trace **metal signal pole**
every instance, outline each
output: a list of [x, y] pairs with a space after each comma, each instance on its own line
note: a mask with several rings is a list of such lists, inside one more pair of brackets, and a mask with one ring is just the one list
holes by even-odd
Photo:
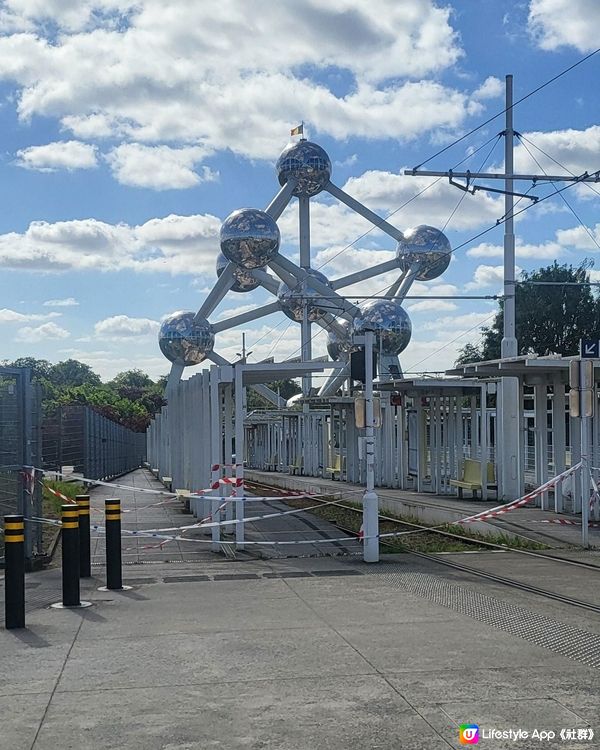
[[[514, 138], [517, 134], [513, 126], [513, 75], [507, 75], [505, 81], [506, 90], [505, 107], [505, 128], [502, 134], [505, 140], [505, 168], [503, 173], [441, 171], [421, 170], [417, 168], [405, 170], [404, 174], [410, 176], [448, 177], [451, 184], [473, 195], [477, 189], [503, 193], [505, 197], [503, 222], [504, 226], [504, 267], [503, 336], [501, 344], [501, 355], [503, 359], [518, 356], [518, 345], [516, 333], [515, 269], [514, 196], [518, 195], [536, 201], [534, 196], [514, 192], [514, 181], [549, 182], [598, 182], [599, 173], [578, 175], [516, 174], [514, 170]], [[506, 500], [522, 495], [522, 469], [520, 457], [520, 444], [522, 440], [520, 428], [519, 380], [513, 377], [503, 377], [499, 388], [498, 409], [498, 444], [501, 450], [499, 467], [499, 497]], [[472, 184], [475, 179], [504, 180], [504, 189], [500, 190]], [[466, 180], [466, 184], [456, 183], [457, 178]], [[481, 420], [485, 418], [485, 412], [482, 408]]]

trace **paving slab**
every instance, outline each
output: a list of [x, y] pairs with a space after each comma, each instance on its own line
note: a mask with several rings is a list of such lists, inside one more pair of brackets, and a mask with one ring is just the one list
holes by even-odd
[[337, 678], [270, 680], [230, 684], [90, 692], [60, 693], [55, 696], [34, 749], [38, 750], [59, 745], [65, 748], [115, 750], [142, 748], [146, 750], [203, 750], [216, 748], [226, 750], [269, 748], [273, 750], [355, 750], [399, 748], [410, 750], [439, 747], [440, 736], [380, 677], [375, 675]]
[[[224, 592], [211, 581], [197, 583], [193, 588], [197, 605], [192, 608], [180, 608], [181, 590], [180, 584], [147, 586], [136, 591], [139, 605], [132, 611], [119, 606], [118, 599], [123, 595], [107, 592], [104, 599], [98, 600], [97, 608], [112, 625], [109, 634], [104, 622], [85, 619], [79, 639], [101, 638], [144, 637], [150, 635], [189, 633], [240, 632], [274, 630], [285, 628], [294, 629], [322, 628], [323, 622], [306, 604], [288, 591], [262, 597], [256, 590], [249, 592]], [[167, 620], [162, 616], [167, 607], [171, 614]], [[181, 586], [189, 587], [193, 585], [182, 581]]]
[[[461, 702], [449, 702], [420, 709], [423, 718], [456, 748], [464, 747], [458, 740], [458, 726], [467, 723], [477, 723], [480, 728], [480, 747], [501, 750], [523, 748], [527, 750], [548, 746], [552, 737], [555, 748], [557, 743], [567, 748], [589, 748], [594, 746], [588, 741], [584, 743], [574, 742], [563, 743], [560, 738], [560, 731], [564, 728], [587, 728], [587, 722], [579, 716], [552, 699], [530, 697], [526, 699]], [[519, 739], [495, 733], [486, 739], [484, 731], [491, 733], [494, 729], [498, 732], [522, 732]], [[535, 730], [546, 733], [547, 740], [542, 741], [534, 735]]]
[[[51, 696], [50, 692], [10, 695], [0, 695], [0, 715], [2, 719], [2, 724], [0, 730], [0, 747], [12, 750], [21, 750], [21, 748], [29, 750], [32, 746], [50, 700]], [[10, 718], [16, 716], [20, 717], [18, 723]]]
[[225, 680], [284, 677], [291, 674], [299, 676], [366, 674], [375, 671], [358, 653], [329, 628], [321, 628], [254, 631], [245, 632], [222, 630], [216, 633], [194, 633], [122, 638], [113, 638], [107, 641], [109, 648], [102, 648], [97, 637], [89, 639], [82, 633], [71, 651], [60, 680], [57, 690], [83, 690], [89, 687], [89, 673], [93, 672], [94, 684], [99, 688], [164, 686], [200, 683]]

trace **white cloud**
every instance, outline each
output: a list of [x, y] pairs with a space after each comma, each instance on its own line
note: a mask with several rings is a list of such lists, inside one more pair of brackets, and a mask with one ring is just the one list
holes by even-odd
[[11, 323], [16, 322], [20, 323], [29, 321], [46, 320], [52, 318], [59, 317], [60, 313], [55, 312], [44, 314], [25, 314], [6, 308], [2, 308], [0, 311], [0, 323]]
[[46, 172], [52, 172], [61, 169], [72, 170], [93, 168], [97, 166], [96, 150], [95, 146], [77, 141], [72, 140], [55, 142], [39, 146], [33, 146], [17, 151], [17, 166], [28, 169]]
[[530, 30], [543, 49], [553, 50], [566, 45], [573, 46], [582, 52], [590, 51], [596, 49], [598, 40], [597, 30], [600, 25], [600, 6], [596, 0], [531, 0], [528, 21]]
[[44, 306], [55, 307], [65, 307], [78, 306], [80, 303], [76, 299], [72, 297], [61, 299], [54, 299], [46, 300], [43, 304]]
[[[517, 243], [515, 253], [517, 257], [535, 259], [554, 259], [564, 253], [564, 247], [556, 241], [549, 241], [538, 244], [523, 244]], [[483, 242], [468, 250], [466, 254], [470, 257], [475, 258], [499, 258], [503, 257], [504, 251], [502, 246]]]
[[95, 335], [100, 338], [125, 339], [142, 336], [155, 335], [158, 331], [161, 324], [157, 321], [146, 318], [134, 318], [123, 315], [116, 315], [97, 322], [94, 327]]
[[[257, 305], [252, 303], [248, 304], [245, 304], [220, 310], [218, 314], [213, 318], [216, 320], [222, 320], [231, 318], [242, 314], [248, 312], [257, 308]], [[271, 298], [270, 302], [273, 301]]]
[[355, 153], [342, 160], [337, 160], [334, 162], [335, 166], [344, 167], [348, 167], [354, 165], [358, 160], [358, 155]]
[[16, 341], [27, 343], [40, 343], [49, 340], [56, 340], [65, 339], [70, 336], [70, 332], [54, 323], [48, 322], [36, 327], [27, 326], [18, 330], [16, 337]]
[[137, 227], [124, 224], [113, 225], [93, 219], [76, 220], [61, 222], [33, 222], [23, 234], [12, 232], [0, 236], [0, 268], [36, 271], [56, 271], [79, 270], [114, 271], [125, 269], [199, 275], [205, 273], [213, 277], [219, 245], [218, 235], [221, 222], [217, 217], [207, 214], [187, 216], [172, 215], [151, 220]]
[[[166, 6], [162, 0], [67, 0], [11, 0], [15, 28], [30, 27], [30, 31], [6, 35], [0, 42], [0, 78], [16, 83], [18, 110], [23, 120], [39, 115], [58, 119], [66, 130], [83, 139], [108, 137], [147, 144], [168, 143], [212, 150], [229, 149], [248, 156], [273, 158], [281, 146], [281, 136], [303, 117], [309, 127], [337, 138], [353, 136], [405, 139], [441, 129], [455, 132], [469, 115], [482, 110], [480, 99], [495, 93], [491, 80], [478, 86], [477, 94], [441, 85], [436, 76], [456, 63], [462, 54], [459, 37], [451, 25], [451, 9], [428, 0], [373, 0], [367, 5], [356, 0], [308, 1], [304, 3], [270, 3], [260, 0], [249, 13], [246, 0], [194, 3], [189, 0], [175, 0]], [[340, 70], [348, 82], [343, 91], [329, 89], [326, 76], [317, 83], [305, 71]]]
[[430, 330], [438, 331], [443, 330], [452, 332], [461, 331], [467, 331], [478, 327], [485, 324], [490, 317], [495, 315], [495, 311], [488, 310], [483, 312], [473, 312], [450, 316], [441, 317], [433, 321], [424, 323], [421, 327], [423, 331]]
[[477, 99], [483, 99], [496, 98], [502, 95], [505, 90], [504, 83], [499, 79], [493, 76], [489, 76], [479, 88], [473, 93], [473, 97]]
[[[358, 214], [336, 201], [332, 203], [325, 203], [319, 200], [312, 200], [311, 205], [311, 214], [310, 218], [311, 232], [311, 247], [316, 248], [323, 248], [334, 245], [343, 246], [354, 242], [362, 235], [366, 235], [366, 239], [361, 242], [381, 242], [385, 235], [368, 221]], [[284, 246], [287, 242], [297, 249], [298, 237], [298, 213], [297, 204], [293, 203], [284, 212], [278, 221]], [[393, 239], [385, 239], [391, 247], [395, 244]]]
[[124, 11], [132, 7], [132, 3], [128, 0], [5, 0], [6, 12], [22, 22], [31, 25], [35, 23], [42, 25], [47, 21], [53, 21], [66, 30], [75, 31], [84, 28], [93, 17], [96, 23], [102, 22], [110, 28], [117, 21], [112, 14]]
[[407, 349], [401, 356], [401, 363], [405, 373], [416, 373], [428, 371], [442, 372], [452, 367], [457, 357], [459, 348], [467, 341], [473, 338], [473, 334], [459, 338], [456, 342], [441, 338], [436, 338], [432, 340], [424, 340], [413, 337]]
[[171, 148], [167, 146], [148, 146], [137, 143], [122, 144], [112, 150], [107, 157], [108, 162], [117, 181], [125, 185], [149, 188], [158, 190], [190, 188], [200, 183], [217, 179], [218, 174], [205, 166], [198, 172], [194, 169], [197, 164], [206, 154], [206, 150], [198, 147], [180, 148]]
[[424, 300], [411, 304], [406, 304], [406, 309], [413, 313], [419, 313], [451, 311], [456, 310], [458, 306], [454, 303], [446, 300], [440, 300], [432, 299], [430, 300]]
[[468, 229], [493, 224], [504, 213], [502, 198], [494, 198], [480, 190], [474, 195], [466, 195], [450, 185], [446, 179], [404, 175], [404, 166], [397, 173], [378, 171], [368, 171], [358, 177], [351, 177], [344, 186], [344, 190], [373, 210], [380, 211], [385, 215], [395, 211], [389, 220], [391, 224], [401, 229], [420, 224], [426, 224], [442, 227], [448, 222], [448, 230]]
[[600, 223], [591, 228], [580, 225], [569, 229], [561, 229], [557, 230], [556, 235], [557, 240], [561, 245], [565, 247], [583, 251], [591, 251], [598, 252], [600, 241]]
[[488, 265], [478, 265], [474, 272], [473, 280], [465, 285], [465, 289], [473, 289], [491, 287], [504, 284], [504, 270], [503, 265], [494, 266]]
[[[525, 145], [518, 145], [515, 149], [515, 171], [523, 173], [547, 174], [562, 175], [567, 174], [580, 175], [587, 171], [594, 172], [598, 167], [598, 153], [600, 149], [600, 125], [593, 125], [583, 130], [570, 129], [544, 132], [528, 132], [523, 135]], [[588, 195], [594, 197], [594, 193], [583, 183], [573, 188], [579, 191], [578, 195]], [[543, 194], [539, 187], [536, 192]], [[591, 185], [596, 191], [598, 187]]]

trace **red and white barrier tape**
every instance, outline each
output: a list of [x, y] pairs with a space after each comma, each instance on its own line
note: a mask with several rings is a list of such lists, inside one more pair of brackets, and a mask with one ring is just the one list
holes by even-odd
[[468, 523], [485, 520], [497, 517], [517, 508], [522, 507], [535, 498], [553, 487], [559, 482], [581, 467], [581, 463], [579, 463], [544, 483], [534, 490], [519, 498], [510, 502], [462, 519], [454, 523]]
[[57, 491], [45, 484], [42, 484], [43, 488], [55, 496], [61, 499], [66, 503], [71, 504], [76, 504], [76, 501]]
[[[204, 529], [248, 523], [306, 512], [337, 503], [340, 501], [335, 500], [306, 508], [288, 510], [239, 519], [235, 519], [222, 521], [213, 521], [209, 520], [213, 514], [202, 520], [194, 524], [183, 526], [140, 530], [140, 532], [157, 533], [172, 531], [184, 531], [201, 528]], [[218, 511], [222, 510], [230, 500], [228, 499], [219, 506]]]
[[[530, 522], [534, 523], [553, 524], [562, 525], [581, 526], [581, 521], [578, 521], [570, 519], [564, 519], [551, 519], [533, 520]], [[600, 527], [600, 523], [593, 522], [589, 522], [588, 525], [590, 527]]]

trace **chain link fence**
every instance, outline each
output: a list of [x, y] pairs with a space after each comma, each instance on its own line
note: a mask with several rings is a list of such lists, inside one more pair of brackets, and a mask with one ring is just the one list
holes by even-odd
[[[42, 518], [42, 470], [71, 474], [75, 480], [78, 475], [95, 480], [111, 479], [141, 466], [146, 459], [146, 434], [135, 432], [95, 412], [86, 405], [68, 405], [59, 407], [49, 414], [42, 415], [42, 400], [39, 386], [31, 381], [31, 372], [29, 368], [0, 367], [0, 565], [4, 556], [4, 516], [17, 513], [28, 519]], [[43, 554], [42, 525], [32, 520], [26, 523], [25, 546], [26, 558], [30, 561]]]
[[[42, 516], [41, 472], [35, 472], [34, 466], [40, 467], [41, 455], [41, 402], [39, 388], [31, 382], [31, 371], [27, 368], [0, 367], [0, 532], [0, 558], [4, 557], [4, 536], [3, 532], [4, 516], [17, 513], [27, 518]], [[28, 559], [42, 554], [42, 529], [39, 524], [27, 523], [26, 528], [25, 550]]]
[[141, 466], [145, 460], [146, 448], [146, 440], [145, 433], [135, 432], [97, 413], [85, 405], [66, 405], [57, 408], [53, 413], [45, 416], [42, 424], [43, 448], [42, 469], [79, 474], [91, 479], [105, 480], [116, 477]]

